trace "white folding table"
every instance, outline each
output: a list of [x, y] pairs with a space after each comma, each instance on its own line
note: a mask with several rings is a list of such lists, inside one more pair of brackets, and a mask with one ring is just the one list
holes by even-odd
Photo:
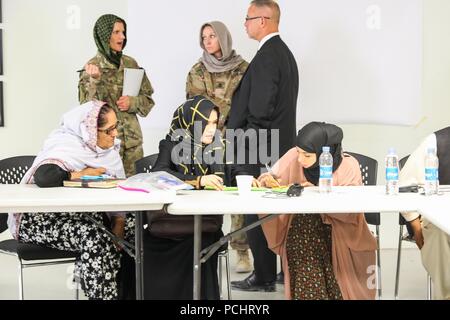
[[176, 215], [195, 215], [194, 240], [194, 282], [193, 295], [194, 299], [200, 299], [201, 249], [201, 215], [226, 214], [290, 214], [305, 213], [309, 214], [328, 213], [394, 212], [417, 211], [450, 235], [450, 214], [444, 211], [450, 207], [450, 194], [436, 195], [428, 197], [415, 193], [403, 193], [393, 196], [385, 195], [385, 186], [350, 186], [346, 187], [334, 187], [331, 194], [320, 194], [317, 187], [306, 188], [302, 195], [296, 198], [281, 197], [277, 198], [267, 198], [265, 192], [252, 192], [248, 197], [240, 197], [237, 192], [198, 191], [187, 191], [179, 192], [174, 202], [166, 207], [168, 213]]
[[175, 192], [156, 191], [149, 193], [135, 192], [125, 191], [119, 188], [109, 189], [77, 188], [40, 188], [35, 185], [0, 185], [0, 212], [111, 212], [109, 211], [119, 212], [123, 211], [136, 213], [135, 242], [136, 278], [136, 298], [139, 300], [143, 299], [143, 234], [142, 211], [155, 211], [163, 209], [164, 206], [174, 201], [175, 197]]

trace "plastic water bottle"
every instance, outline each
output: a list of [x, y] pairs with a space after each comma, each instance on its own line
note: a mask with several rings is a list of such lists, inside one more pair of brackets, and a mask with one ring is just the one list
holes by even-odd
[[394, 148], [390, 148], [385, 162], [386, 164], [386, 194], [391, 195], [395, 195], [399, 193], [399, 187], [398, 183], [399, 179], [399, 172], [398, 157]]
[[330, 152], [330, 147], [324, 146], [322, 149], [322, 153], [319, 158], [320, 173], [319, 184], [319, 193], [327, 193], [331, 192], [332, 182], [332, 174], [333, 162], [333, 158]]
[[438, 175], [439, 161], [437, 155], [436, 157], [436, 152], [435, 148], [428, 148], [426, 157], [425, 158], [425, 195], [432, 195], [438, 193], [439, 184]]

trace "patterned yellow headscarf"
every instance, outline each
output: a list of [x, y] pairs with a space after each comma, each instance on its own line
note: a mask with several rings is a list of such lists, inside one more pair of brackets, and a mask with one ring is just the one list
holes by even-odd
[[177, 166], [181, 167], [184, 174], [202, 175], [209, 174], [223, 174], [223, 164], [208, 165], [199, 160], [209, 153], [219, 153], [223, 160], [223, 154], [224, 146], [220, 136], [220, 132], [216, 131], [216, 136], [207, 152], [205, 152], [206, 145], [202, 144], [200, 139], [207, 124], [212, 110], [216, 110], [219, 117], [219, 112], [218, 108], [213, 102], [202, 96], [196, 96], [188, 100], [175, 111], [170, 128], [170, 132], [167, 138], [173, 141], [183, 144], [186, 150], [190, 150], [191, 154], [182, 159], [180, 163], [176, 163]]

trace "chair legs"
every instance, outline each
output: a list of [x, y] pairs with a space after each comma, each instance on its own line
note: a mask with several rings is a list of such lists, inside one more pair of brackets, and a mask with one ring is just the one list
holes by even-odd
[[[60, 264], [58, 263], [36, 263], [33, 265], [27, 264], [23, 264], [21, 259], [18, 256], [18, 275], [19, 295], [19, 300], [24, 300], [24, 288], [23, 273], [23, 269], [26, 268], [35, 267], [45, 265], [51, 265]], [[80, 282], [79, 277], [75, 282], [75, 299], [79, 301], [79, 296]], [[69, 262], [65, 262], [63, 263], [67, 263]]]
[[218, 256], [219, 258], [219, 281], [220, 299], [223, 300], [222, 279], [222, 258], [225, 262], [225, 267], [227, 286], [228, 300], [231, 300], [231, 296], [230, 275], [230, 268], [229, 257], [229, 253], [228, 248], [227, 250], [220, 252]]
[[80, 283], [78, 278], [76, 278], [74, 279], [75, 285], [75, 300], [79, 300], [79, 295]]
[[19, 274], [18, 283], [19, 281], [19, 300], [24, 300], [24, 296], [23, 279], [23, 268], [22, 263], [19, 258], [18, 272]]
[[377, 249], [377, 273], [378, 293], [378, 299], [381, 300], [382, 298], [382, 291], [381, 272], [381, 265], [380, 242], [380, 234], [379, 225], [376, 225], [376, 229]]
[[222, 279], [222, 262], [223, 252], [219, 252], [218, 256], [219, 270], [218, 269], [219, 275], [218, 273], [219, 286], [220, 300], [223, 300], [223, 291], [222, 286], [223, 288]]
[[431, 276], [428, 273], [427, 278], [427, 300], [432, 300], [432, 293], [433, 289]]
[[[395, 290], [394, 297], [396, 301], [398, 299], [399, 283], [400, 272], [401, 256], [402, 245], [403, 233], [404, 229], [403, 225], [400, 225], [399, 238], [398, 246], [397, 263], [396, 271]], [[427, 300], [431, 300], [432, 298], [432, 290], [433, 290], [432, 286], [432, 282], [431, 278], [429, 274], [427, 274]]]
[[398, 298], [399, 281], [400, 273], [401, 254], [402, 244], [403, 229], [403, 225], [400, 225], [399, 237], [398, 242], [397, 265], [396, 268], [395, 287], [394, 298], [396, 301]]
[[228, 249], [227, 252], [225, 260], [226, 265], [227, 281], [228, 299], [228, 300], [232, 300], [231, 293], [231, 289], [230, 280], [231, 282], [230, 269], [229, 253]]

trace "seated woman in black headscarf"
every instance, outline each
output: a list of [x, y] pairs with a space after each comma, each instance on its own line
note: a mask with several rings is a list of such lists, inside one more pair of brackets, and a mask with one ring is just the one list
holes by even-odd
[[[222, 191], [224, 183], [223, 154], [223, 144], [219, 133], [216, 129], [219, 116], [219, 110], [211, 101], [200, 95], [188, 100], [175, 111], [169, 133], [166, 138], [160, 141], [158, 158], [152, 171], [166, 171], [191, 185], [196, 189], [201, 189], [207, 186]], [[145, 255], [145, 299], [193, 299], [193, 217], [190, 222], [186, 222], [192, 225], [192, 230], [184, 234], [168, 234], [155, 236], [155, 232], [146, 232], [144, 241]], [[217, 271], [217, 252], [202, 265], [201, 292], [201, 299], [219, 299], [219, 295]], [[202, 249], [219, 240], [223, 234], [221, 230], [221, 215], [220, 220], [217, 224], [217, 228], [207, 233], [203, 228], [202, 241]], [[175, 230], [177, 222], [186, 217], [170, 216]], [[149, 217], [149, 231], [153, 228], [152, 223], [158, 223]]]
[[[354, 213], [302, 214], [280, 215], [262, 225], [269, 247], [276, 253], [281, 256], [285, 279], [285, 294], [288, 299], [311, 300], [374, 299], [376, 290], [374, 273], [376, 241], [369, 230], [363, 213]], [[343, 130], [332, 124], [312, 122], [303, 127], [297, 134], [296, 145], [280, 158], [273, 168], [273, 172], [283, 185], [298, 183], [306, 187], [319, 185], [320, 171], [319, 159], [323, 146], [328, 146], [333, 157], [333, 186], [355, 186], [362, 185], [362, 179], [358, 161], [349, 155], [342, 152]], [[263, 186], [273, 187], [278, 185], [271, 174], [265, 173], [258, 178]]]

